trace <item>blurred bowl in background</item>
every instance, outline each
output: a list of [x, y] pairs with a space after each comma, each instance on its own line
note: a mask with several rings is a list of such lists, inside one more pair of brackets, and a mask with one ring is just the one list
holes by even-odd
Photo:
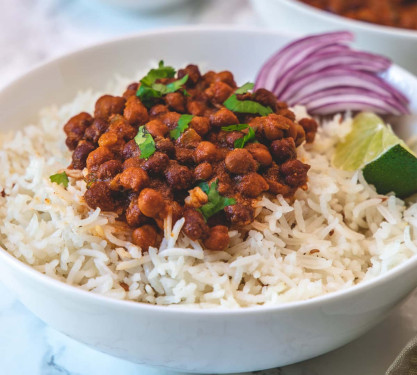
[[95, 0], [96, 3], [101, 3], [115, 7], [122, 8], [126, 10], [132, 10], [137, 11], [150, 12], [162, 10], [165, 8], [171, 8], [176, 5], [185, 2], [189, 0]]
[[338, 30], [349, 30], [355, 34], [355, 45], [357, 48], [381, 54], [390, 58], [397, 64], [407, 69], [417, 75], [417, 31], [384, 26], [353, 20], [318, 9], [295, 0], [251, 0], [253, 7], [260, 15], [269, 27], [280, 30], [299, 34], [300, 35]]

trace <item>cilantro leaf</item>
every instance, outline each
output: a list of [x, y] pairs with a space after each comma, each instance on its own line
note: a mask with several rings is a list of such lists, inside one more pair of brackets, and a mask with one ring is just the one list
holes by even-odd
[[235, 90], [235, 94], [244, 94], [248, 92], [248, 91], [253, 89], [254, 88], [254, 84], [250, 82], [247, 82], [242, 86]]
[[68, 187], [69, 181], [68, 177], [65, 171], [64, 172], [55, 174], [49, 177], [51, 182], [54, 182], [58, 184], [62, 184], [66, 189], [67, 185]]
[[173, 78], [175, 74], [175, 69], [172, 67], [168, 66], [164, 66], [164, 62], [161, 60], [158, 65], [158, 69], [151, 69], [145, 77], [141, 79], [141, 83], [146, 86], [152, 86], [152, 84], [154, 84], [157, 79], [168, 78]]
[[243, 136], [245, 137], [235, 140], [234, 145], [235, 148], [242, 148], [248, 143], [254, 140], [255, 138], [255, 133], [254, 129], [247, 124], [236, 124], [238, 125], [233, 125], [222, 127], [221, 129], [225, 131], [240, 131], [246, 129], [248, 129], [248, 133]]
[[207, 203], [198, 209], [203, 215], [206, 220], [213, 215], [218, 212], [222, 210], [227, 206], [236, 204], [236, 200], [232, 198], [224, 197], [220, 195], [217, 189], [218, 185], [218, 178], [216, 181], [212, 182], [210, 187], [207, 182], [203, 182], [198, 185], [208, 196], [208, 203]]
[[270, 107], [264, 106], [254, 101], [248, 100], [239, 100], [237, 97], [238, 94], [244, 94], [253, 89], [254, 85], [253, 83], [247, 82], [242, 86], [235, 90], [235, 91], [223, 104], [226, 108], [234, 112], [243, 113], [258, 114], [262, 116], [265, 116], [273, 112]]
[[154, 84], [153, 83], [152, 88], [157, 91], [162, 95], [164, 95], [168, 93], [172, 93], [180, 89], [182, 85], [186, 83], [188, 79], [188, 75], [185, 75], [184, 77], [180, 79], [170, 83], [166, 85], [162, 84]]
[[182, 114], [179, 119], [177, 127], [170, 131], [170, 137], [174, 139], [178, 139], [185, 130], [188, 129], [190, 121], [191, 121], [194, 116], [192, 115], [186, 114]]
[[96, 181], [96, 179], [93, 179], [87, 182], [87, 188], [90, 188]]
[[235, 148], [242, 148], [248, 143], [255, 139], [255, 132], [253, 128], [252, 127], [248, 127], [248, 133], [243, 136], [245, 137], [235, 140], [234, 145]]
[[162, 97], [162, 94], [158, 91], [151, 87], [141, 84], [137, 91], [136, 96], [139, 97], [144, 105], [147, 106], [151, 105], [151, 101], [154, 99]]
[[[201, 182], [201, 183], [197, 185], [202, 189], [205, 194], [209, 194], [208, 193], [210, 189], [210, 187], [207, 182]], [[216, 180], [215, 182], [216, 184], [218, 180]]]
[[234, 131], [238, 131], [243, 130], [248, 128], [250, 126], [247, 124], [236, 124], [238, 125], [233, 125], [221, 127], [221, 130], [229, 132]]
[[248, 100], [238, 100], [236, 94], [232, 94], [223, 104], [226, 108], [234, 112], [243, 113], [258, 114], [262, 116], [265, 116], [269, 114], [274, 113], [269, 106], [267, 107], [260, 104], [254, 101]]
[[141, 152], [140, 158], [143, 159], [150, 157], [155, 151], [156, 150], [155, 143], [152, 136], [149, 133], [146, 129], [144, 125], [143, 125], [139, 127], [138, 132], [134, 139], [137, 145], [138, 145]]
[[169, 78], [173, 78], [175, 74], [175, 69], [168, 66], [164, 66], [164, 62], [160, 60], [158, 69], [151, 69], [145, 77], [140, 80], [140, 86], [137, 91], [136, 96], [140, 98], [143, 104], [148, 107], [153, 104], [151, 100], [161, 98], [163, 95], [174, 92], [180, 89], [182, 85], [186, 83], [188, 79], [188, 75], [186, 75], [180, 79], [170, 83], [166, 85], [161, 83], [155, 83], [158, 79]]

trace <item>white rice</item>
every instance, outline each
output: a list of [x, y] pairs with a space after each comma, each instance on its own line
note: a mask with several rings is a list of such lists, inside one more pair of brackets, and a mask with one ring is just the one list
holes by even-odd
[[[311, 166], [307, 191], [298, 190], [292, 203], [279, 196], [272, 200], [264, 196], [258, 204], [256, 221], [246, 228], [247, 237], [235, 230], [230, 231], [231, 247], [226, 251], [208, 251], [179, 233], [184, 220], [179, 220], [173, 227], [169, 217], [165, 222], [165, 237], [159, 249], [151, 248], [147, 254], [130, 242], [130, 230], [116, 221], [116, 215], [89, 209], [82, 198], [87, 186], [83, 180], [71, 178], [68, 188], [49, 182], [49, 176], [66, 167], [70, 160], [62, 127], [68, 118], [82, 111], [92, 111], [95, 101], [101, 93], [81, 92], [71, 103], [60, 108], [52, 107], [41, 111], [39, 123], [12, 134], [1, 136], [0, 162], [2, 166], [0, 189], [7, 195], [0, 198], [0, 239], [4, 247], [17, 258], [43, 273], [86, 290], [115, 298], [171, 306], [178, 304], [206, 308], [216, 307], [233, 308], [260, 305], [270, 305], [306, 299], [343, 289], [386, 272], [417, 253], [417, 204], [402, 201], [394, 196], [380, 196], [364, 179], [360, 172], [347, 172], [331, 168], [330, 160], [336, 143], [350, 131], [351, 119], [337, 116], [321, 125], [314, 144], [301, 146], [298, 151], [300, 158]], [[112, 92], [122, 92], [127, 81], [121, 80]], [[295, 111], [299, 118], [306, 116], [304, 108], [296, 106]], [[125, 292], [120, 283], [128, 284], [129, 290]]]

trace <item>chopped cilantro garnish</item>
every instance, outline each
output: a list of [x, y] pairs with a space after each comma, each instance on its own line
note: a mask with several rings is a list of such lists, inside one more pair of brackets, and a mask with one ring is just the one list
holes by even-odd
[[221, 127], [221, 130], [229, 132], [234, 131], [238, 131], [243, 130], [248, 128], [250, 126], [247, 124], [236, 124], [238, 125], [233, 125]]
[[158, 65], [158, 69], [151, 69], [145, 77], [141, 79], [141, 83], [146, 86], [152, 86], [152, 84], [154, 84], [157, 79], [168, 78], [173, 78], [175, 75], [175, 69], [172, 67], [168, 66], [164, 66], [164, 62], [161, 60]]
[[93, 179], [87, 182], [87, 188], [90, 188], [96, 181], [97, 180]]
[[65, 171], [64, 172], [55, 174], [49, 177], [51, 182], [54, 182], [58, 184], [62, 184], [65, 188], [68, 186], [69, 180], [67, 175]]
[[157, 91], [162, 95], [166, 95], [165, 94], [174, 92], [180, 89], [182, 85], [186, 83], [188, 79], [188, 75], [185, 75], [184, 77], [180, 79], [170, 83], [166, 85], [162, 84], [154, 84], [153, 83], [152, 88]]
[[258, 114], [262, 116], [266, 116], [274, 112], [269, 107], [264, 106], [254, 101], [248, 100], [238, 100], [236, 94], [232, 94], [223, 104], [226, 108], [234, 112], [243, 113]]
[[146, 106], [150, 106], [153, 99], [161, 98], [163, 95], [174, 92], [178, 90], [186, 83], [188, 79], [188, 75], [186, 75], [180, 79], [165, 85], [161, 83], [155, 83], [158, 79], [169, 78], [173, 78], [175, 74], [175, 68], [168, 66], [164, 66], [164, 62], [160, 60], [158, 69], [151, 69], [145, 77], [141, 79], [140, 86], [137, 91], [136, 95], [141, 99], [142, 103]]
[[254, 88], [254, 84], [250, 82], [247, 82], [242, 86], [236, 90], [235, 89], [235, 94], [244, 94], [248, 92], [248, 91], [253, 89]]
[[137, 91], [136, 96], [140, 98], [141, 102], [146, 106], [148, 107], [152, 104], [152, 100], [156, 98], [160, 98], [162, 95], [156, 90], [151, 87], [141, 84]]
[[170, 137], [174, 139], [178, 139], [184, 131], [188, 129], [190, 121], [191, 121], [194, 116], [192, 115], [186, 114], [182, 114], [179, 119], [177, 127], [170, 131]]
[[138, 145], [141, 152], [140, 158], [143, 159], [150, 157], [155, 151], [156, 150], [155, 143], [152, 136], [149, 133], [146, 129], [144, 125], [143, 125], [139, 127], [138, 132], [134, 139], [137, 145]]
[[221, 129], [225, 131], [240, 131], [246, 129], [248, 129], [248, 133], [243, 136], [242, 138], [235, 140], [234, 145], [235, 148], [242, 148], [248, 143], [254, 140], [255, 138], [255, 133], [254, 129], [247, 124], [239, 124], [237, 125], [233, 125], [222, 127]]
[[262, 116], [265, 116], [273, 112], [271, 108], [266, 106], [261, 105], [261, 104], [254, 101], [248, 100], [240, 100], [237, 98], [237, 94], [243, 94], [247, 92], [252, 89], [253, 89], [254, 85], [252, 83], [248, 82], [241, 87], [236, 90], [223, 104], [226, 108], [234, 112], [243, 113], [258, 114]]
[[236, 200], [232, 198], [224, 197], [220, 195], [217, 189], [218, 185], [218, 179], [209, 186], [207, 182], [203, 182], [198, 185], [208, 196], [208, 203], [207, 203], [198, 209], [203, 215], [206, 220], [213, 215], [228, 206], [236, 204]]
[[235, 148], [242, 148], [248, 143], [254, 140], [255, 138], [255, 132], [253, 128], [252, 127], [248, 127], [248, 133], [243, 136], [245, 137], [235, 140], [234, 145]]

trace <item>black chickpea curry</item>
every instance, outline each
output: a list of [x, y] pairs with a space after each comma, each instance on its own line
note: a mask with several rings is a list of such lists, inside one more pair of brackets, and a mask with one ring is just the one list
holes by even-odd
[[[269, 90], [261, 89], [252, 92], [253, 85], [248, 83], [238, 88], [231, 71], [216, 72], [210, 71], [202, 75], [196, 65], [189, 65], [177, 71], [161, 62], [158, 68], [152, 70], [138, 83], [130, 84], [122, 96], [104, 95], [97, 100], [93, 116], [85, 112], [72, 117], [64, 126], [67, 147], [72, 151], [72, 162], [69, 168], [86, 171], [87, 188], [84, 198], [89, 207], [114, 212], [132, 228], [132, 241], [145, 251], [151, 246], [157, 247], [163, 236], [164, 220], [170, 214], [173, 223], [183, 217], [185, 221], [182, 230], [190, 239], [201, 241], [208, 250], [224, 250], [229, 244], [229, 228], [240, 228], [254, 221], [255, 203], [264, 194], [280, 194], [291, 199], [298, 188], [306, 189], [308, 165], [297, 159], [297, 147], [304, 142], [313, 142], [318, 125], [313, 119], [305, 118], [297, 122], [294, 114], [284, 102], [280, 102]], [[62, 174], [51, 176], [51, 180], [59, 182]]]

